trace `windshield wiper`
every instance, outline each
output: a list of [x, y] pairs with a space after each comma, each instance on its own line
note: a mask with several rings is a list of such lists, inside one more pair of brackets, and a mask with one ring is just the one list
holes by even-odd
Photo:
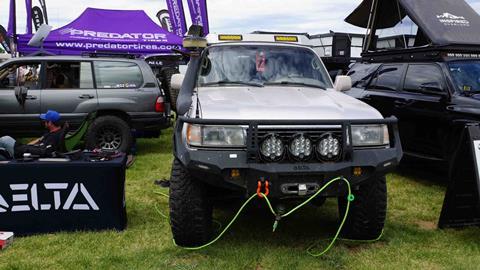
[[249, 86], [260, 87], [264, 87], [264, 85], [260, 83], [249, 82], [237, 81], [233, 81], [224, 80], [220, 81], [207, 83], [202, 84], [202, 86], [222, 85], [227, 84], [245, 85]]
[[312, 84], [300, 82], [282, 81], [280, 82], [269, 82], [264, 84], [269, 85], [297, 85], [310, 87], [319, 88], [325, 90], [326, 90], [326, 88], [315, 84]]

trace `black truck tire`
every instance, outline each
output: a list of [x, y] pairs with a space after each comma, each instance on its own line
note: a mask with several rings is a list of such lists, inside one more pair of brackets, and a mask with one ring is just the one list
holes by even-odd
[[173, 111], [176, 111], [176, 105], [179, 93], [179, 90], [172, 89], [171, 86], [171, 79], [174, 74], [178, 74], [179, 73], [177, 69], [173, 68], [167, 68], [162, 71], [162, 85], [165, 92], [169, 99], [171, 107]]
[[[354, 201], [350, 203], [350, 210], [348, 214], [347, 219], [342, 230], [342, 236], [349, 239], [362, 240], [372, 240], [378, 238], [381, 234], [383, 230], [385, 222], [387, 207], [387, 196], [386, 177], [384, 176], [375, 177], [364, 184], [360, 186], [359, 190], [353, 192], [355, 197]], [[347, 203], [347, 199], [343, 197], [338, 198], [339, 206], [340, 219], [343, 219]]]
[[133, 142], [133, 137], [129, 125], [122, 119], [116, 116], [100, 116], [93, 121], [89, 127], [85, 136], [85, 144], [86, 148], [91, 150], [97, 148], [105, 150], [118, 151], [128, 153]]
[[205, 186], [199, 181], [194, 179], [177, 159], [175, 159], [172, 168], [170, 184], [170, 196], [169, 200], [170, 210], [170, 221], [173, 237], [177, 245], [185, 247], [191, 247], [203, 245], [209, 241], [211, 236], [212, 220], [212, 205], [207, 198]]

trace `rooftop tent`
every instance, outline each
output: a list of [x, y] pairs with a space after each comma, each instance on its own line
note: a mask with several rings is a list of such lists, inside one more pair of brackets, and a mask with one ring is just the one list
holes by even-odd
[[444, 46], [451, 45], [480, 45], [480, 35], [477, 33], [480, 28], [480, 16], [463, 0], [364, 0], [344, 21], [359, 27], [372, 29], [373, 35], [377, 29], [384, 29], [393, 27], [399, 23], [408, 15], [418, 27], [419, 31], [416, 37], [427, 40], [432, 45]]
[[[182, 38], [168, 32], [155, 23], [143, 10], [110, 10], [87, 8], [77, 19], [67, 25], [52, 31], [45, 40], [43, 49], [51, 53], [62, 55], [80, 55], [86, 53], [99, 52], [103, 52], [140, 55], [145, 55], [163, 53], [171, 53], [173, 49], [181, 49]], [[33, 37], [29, 34], [18, 35], [18, 51], [23, 55], [31, 54], [39, 50], [39, 48], [27, 46], [27, 42]]]

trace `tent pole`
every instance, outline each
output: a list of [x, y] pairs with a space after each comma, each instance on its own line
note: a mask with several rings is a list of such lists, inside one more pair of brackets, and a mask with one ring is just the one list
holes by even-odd
[[16, 56], [16, 40], [17, 36], [16, 11], [16, 0], [10, 0], [9, 22], [8, 25], [8, 33], [11, 38], [10, 41], [11, 54], [13, 58]]
[[371, 28], [373, 28], [374, 21], [376, 16], [377, 4], [378, 4], [377, 0], [372, 0], [372, 5], [370, 11], [369, 17], [367, 25], [366, 40], [364, 44], [363, 52], [365, 53], [366, 52], [370, 49], [371, 42], [373, 38], [372, 36], [372, 32], [375, 33], [375, 30]]
[[27, 34], [31, 34], [33, 33], [32, 24], [32, 0], [25, 0], [26, 12], [27, 15], [26, 18]]

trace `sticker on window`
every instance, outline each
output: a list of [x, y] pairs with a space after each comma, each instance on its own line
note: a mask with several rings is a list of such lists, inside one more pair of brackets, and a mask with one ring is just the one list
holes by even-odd
[[266, 61], [266, 57], [264, 52], [260, 52], [256, 54], [256, 68], [257, 72], [265, 72]]

